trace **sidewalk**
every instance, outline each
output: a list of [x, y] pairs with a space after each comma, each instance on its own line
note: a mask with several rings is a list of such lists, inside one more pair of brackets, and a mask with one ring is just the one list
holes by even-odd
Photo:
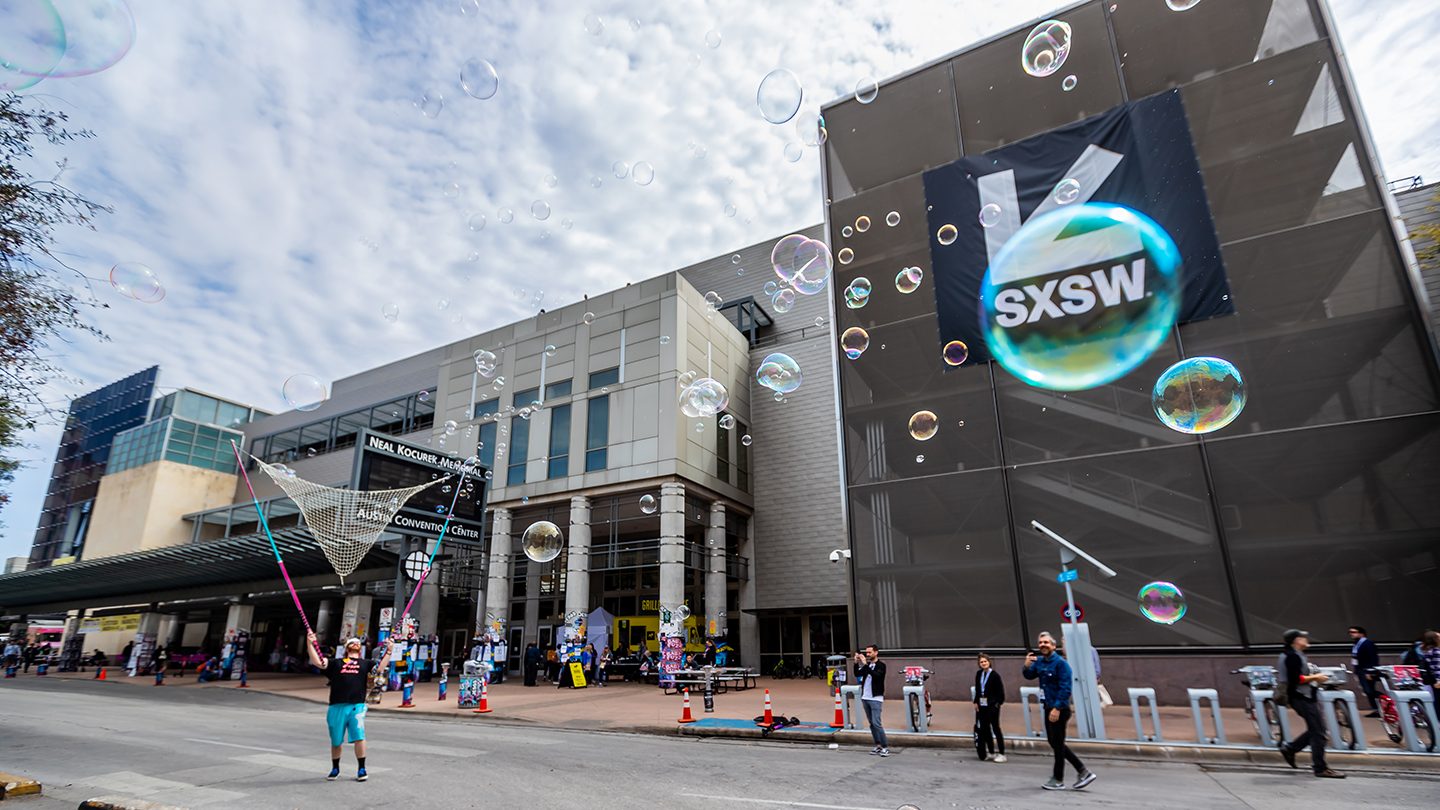
[[[679, 696], [665, 696], [654, 686], [626, 683], [576, 690], [545, 684], [525, 688], [517, 677], [489, 688], [490, 714], [480, 715], [455, 707], [460, 678], [451, 676], [448, 701], [437, 701], [438, 683], [419, 683], [414, 692], [415, 709], [400, 709], [400, 692], [386, 692], [375, 710], [470, 722], [527, 724], [561, 728], [672, 734], [678, 732], [701, 736], [759, 736], [761, 731], [747, 722], [724, 722], [720, 719], [747, 721], [763, 713], [765, 688], [770, 690], [775, 714], [817, 724], [819, 728], [782, 732], [771, 738], [811, 742], [869, 743], [861, 712], [855, 707], [858, 730], [836, 734], [827, 728], [834, 716], [834, 702], [822, 681], [760, 679], [758, 688], [715, 695], [715, 712], [705, 714], [701, 695], [691, 694], [692, 711], [696, 719], [717, 721], [681, 728], [677, 722], [682, 708]], [[1190, 707], [1160, 706], [1162, 744], [1136, 745], [1130, 706], [1117, 704], [1104, 711], [1108, 742], [1077, 742], [1081, 749], [1118, 756], [1227, 761], [1279, 762], [1278, 756], [1260, 747], [1262, 741], [1241, 708], [1222, 708], [1226, 737], [1231, 746], [1253, 746], [1252, 751], [1197, 744]], [[904, 705], [898, 700], [887, 701], [884, 724], [896, 744], [963, 748], [972, 757], [973, 707], [968, 702], [935, 701], [928, 735], [908, 735]], [[319, 675], [258, 673], [249, 677], [249, 689], [239, 690], [237, 680], [198, 684], [193, 677], [167, 677], [165, 689], [224, 689], [280, 695], [323, 704], [328, 700], [328, 687]], [[1337, 767], [1394, 767], [1440, 773], [1440, 755], [1418, 755], [1405, 752], [1385, 736], [1378, 719], [1363, 719], [1367, 752], [1338, 752]], [[1046, 749], [1043, 734], [1026, 739], [1020, 706], [1013, 702], [1005, 707], [1001, 721], [1010, 749]], [[154, 688], [150, 677], [129, 678], [111, 669], [107, 681], [123, 688]], [[93, 673], [65, 673], [46, 676], [67, 679], [93, 679]], [[1148, 730], [1148, 706], [1141, 713]], [[1040, 717], [1031, 716], [1039, 729]]]

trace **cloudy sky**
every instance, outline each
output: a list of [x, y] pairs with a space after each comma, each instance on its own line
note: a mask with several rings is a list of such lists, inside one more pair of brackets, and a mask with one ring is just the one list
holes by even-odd
[[[57, 402], [156, 363], [165, 385], [188, 385], [279, 410], [283, 380], [299, 372], [333, 380], [533, 313], [537, 291], [546, 306], [559, 305], [812, 224], [823, 216], [816, 149], [789, 163], [784, 147], [798, 139], [794, 126], [770, 126], [755, 111], [755, 87], [768, 71], [782, 65], [802, 78], [807, 109], [852, 92], [858, 79], [891, 75], [1044, 15], [1059, 5], [1055, 0], [860, 3], [853, 0], [635, 3], [479, 0], [186, 2], [131, 0], [138, 32], [132, 51], [111, 69], [89, 77], [47, 80], [29, 91], [96, 133], [96, 139], [67, 149], [70, 184], [116, 210], [92, 232], [63, 232], [61, 248], [83, 272], [101, 280], [115, 262], [142, 262], [156, 271], [168, 293], [160, 304], [138, 304], [97, 281], [92, 293], [109, 307], [92, 313], [111, 342], [77, 341], [62, 362], [84, 385], [57, 383], [44, 395]], [[1331, 0], [1387, 175], [1439, 177], [1440, 90], [1411, 33], [1433, 16], [1433, 0]], [[0, 517], [0, 557], [27, 554], [59, 432], [49, 424], [30, 434], [12, 505]], [[501, 78], [494, 98], [476, 101], [459, 87], [460, 68], [470, 59], [490, 60]], [[644, 187], [611, 171], [615, 161], [653, 165], [655, 181]], [[425, 94], [444, 101], [433, 118], [415, 104]], [[549, 206], [548, 220], [531, 215], [537, 200]], [[380, 312], [391, 303], [400, 309], [392, 324]], [[466, 227], [477, 212], [485, 217], [483, 230]]]

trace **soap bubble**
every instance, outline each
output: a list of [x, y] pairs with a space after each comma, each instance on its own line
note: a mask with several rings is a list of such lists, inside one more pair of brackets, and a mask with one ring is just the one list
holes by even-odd
[[1076, 180], [1072, 178], [1066, 178], [1056, 185], [1052, 195], [1055, 202], [1061, 205], [1067, 205], [1074, 202], [1079, 198], [1081, 191], [1080, 183]]
[[794, 308], [796, 301], [796, 295], [794, 291], [788, 288], [778, 290], [771, 298], [772, 307], [778, 313], [782, 314], [790, 312]]
[[655, 170], [649, 162], [641, 161], [634, 164], [631, 172], [631, 176], [634, 183], [640, 186], [648, 186], [653, 182], [655, 175]]
[[764, 284], [762, 288], [763, 294], [767, 297], [771, 297], [780, 289], [777, 283], [773, 281], [769, 281]]
[[850, 327], [842, 334], [840, 344], [847, 358], [853, 360], [858, 359], [869, 346], [869, 333], [861, 327]]
[[547, 344], [544, 348], [544, 353], [546, 357], [554, 357], [557, 352], [557, 347], [553, 344]]
[[938, 418], [934, 412], [927, 410], [922, 410], [914, 413], [909, 420], [908, 427], [911, 437], [919, 441], [927, 441], [935, 436], [938, 431]]
[[1152, 404], [1159, 420], [1171, 429], [1188, 434], [1205, 434], [1221, 429], [1235, 420], [1245, 405], [1247, 392], [1239, 371], [1234, 365], [1222, 359], [1210, 357], [1196, 357], [1183, 360], [1173, 365], [1160, 375], [1152, 390]]
[[708, 292], [703, 296], [707, 307], [711, 310], [718, 310], [723, 304], [723, 298], [716, 292], [712, 290]]
[[756, 95], [757, 105], [763, 118], [773, 124], [783, 124], [793, 118], [800, 106], [803, 99], [803, 88], [794, 73], [785, 69], [775, 69], [766, 75], [759, 84]]
[[514, 221], [514, 213], [512, 209], [507, 207], [502, 207], [497, 212], [497, 218], [500, 222], [508, 224]]
[[800, 144], [793, 142], [787, 142], [783, 149], [783, 155], [786, 161], [793, 163], [798, 162], [803, 156], [803, 148]]
[[871, 221], [869, 217], [865, 215], [860, 215], [855, 221], [854, 227], [857, 232], [863, 233], [868, 231], [871, 225]]
[[1182, 12], [1193, 8], [1199, 4], [1202, 0], [1166, 0], [1166, 4], [1169, 9], [1173, 11]]
[[556, 188], [558, 184], [558, 178], [552, 174], [548, 174], [542, 178], [542, 181], [547, 188]]
[[485, 100], [494, 96], [498, 90], [498, 74], [494, 66], [489, 61], [482, 59], [471, 59], [464, 63], [460, 76], [460, 84], [463, 91], [474, 99]]
[[702, 421], [696, 421], [694, 429], [696, 433], [703, 433], [706, 429], [706, 424]]
[[1070, 92], [1078, 85], [1078, 78], [1072, 74], [1066, 76], [1062, 81], [1062, 90], [1065, 92]]
[[900, 215], [895, 211], [890, 211], [886, 216], [885, 221], [888, 227], [897, 227], [901, 220]]
[[623, 179], [628, 176], [630, 169], [629, 164], [621, 160], [617, 160], [612, 165], [612, 172], [617, 179]]
[[1022, 66], [1028, 74], [1039, 77], [1049, 76], [1058, 70], [1065, 62], [1070, 46], [1071, 27], [1067, 23], [1053, 19], [1042, 22], [1033, 29], [1025, 40], [1022, 55]]
[[[1144, 362], [1168, 337], [1179, 308], [1179, 251], [1169, 236], [1156, 222], [1128, 208], [1111, 204], [1077, 202], [1032, 218], [1004, 245], [985, 274], [981, 287], [982, 323], [989, 353], [1008, 371], [1031, 385], [1056, 390], [1082, 390], [1114, 381]], [[1104, 249], [1115, 262], [1084, 259], [1085, 264], [1099, 269], [1058, 279], [1051, 276], [1076, 266], [1075, 245]], [[1044, 294], [1045, 287], [1061, 289], [1056, 301]], [[1063, 232], [1071, 238], [1056, 240], [1055, 235]], [[1026, 289], [1041, 293], [1037, 300]]]
[[855, 290], [852, 285], [844, 290], [844, 297], [847, 308], [854, 309], [859, 309], [865, 307], [868, 303], [869, 295], [859, 295]]
[[0, 6], [4, 18], [4, 25], [0, 27], [0, 91], [20, 90], [30, 87], [52, 74], [66, 54], [67, 45], [66, 28], [58, 12], [49, 0], [9, 0]]
[[792, 234], [779, 239], [772, 250], [771, 259], [772, 267], [782, 282], [790, 284], [804, 294], [813, 294], [823, 287], [833, 268], [833, 263], [828, 247], [822, 242], [797, 234]]
[[1156, 581], [1144, 585], [1140, 590], [1137, 597], [1140, 614], [1153, 623], [1171, 625], [1181, 620], [1185, 615], [1188, 609], [1184, 595], [1178, 587], [1172, 583], [1164, 581]]
[[943, 351], [943, 358], [946, 364], [952, 366], [961, 366], [968, 358], [968, 348], [967, 344], [959, 340], [954, 340], [945, 344]]
[[[59, 10], [63, 27], [61, 46], [64, 56], [44, 74], [53, 77], [73, 77], [97, 73], [114, 65], [126, 55], [133, 45], [136, 34], [135, 20], [126, 0], [64, 0], [52, 4]], [[55, 44], [51, 41], [36, 43], [36, 45]], [[32, 0], [21, 5], [29, 6], [34, 4]]]
[[852, 249], [848, 247], [843, 247], [836, 255], [839, 261], [843, 265], [847, 265], [853, 261], [854, 257], [854, 253]]
[[142, 303], [157, 303], [165, 298], [166, 292], [157, 275], [148, 266], [138, 263], [127, 262], [114, 264], [109, 272], [109, 280], [113, 288], [122, 294]]
[[658, 506], [656, 498], [651, 494], [645, 494], [640, 497], [639, 504], [642, 513], [648, 515], [655, 514], [658, 510]]
[[675, 617], [681, 621], [688, 619], [691, 615], [691, 611], [688, 605], [682, 604], [675, 610]]
[[522, 548], [527, 558], [538, 563], [550, 562], [558, 557], [563, 548], [563, 536], [560, 530], [554, 523], [542, 520], [531, 524], [522, 534]]
[[724, 410], [729, 404], [728, 392], [723, 384], [713, 378], [703, 377], [686, 386], [681, 392], [679, 398], [680, 410], [688, 417], [714, 416]]
[[720, 416], [718, 423], [719, 427], [726, 430], [733, 429], [736, 423], [735, 417], [731, 414], [726, 413]]
[[328, 398], [328, 393], [326, 385], [313, 375], [301, 373], [293, 375], [286, 379], [282, 386], [282, 394], [286, 403], [295, 410], [304, 411], [312, 411], [318, 409]]
[[486, 379], [493, 379], [498, 371], [499, 363], [498, 358], [495, 353], [488, 350], [480, 349], [474, 352], [473, 357], [476, 369], [480, 376]]
[[454, 420], [448, 420], [444, 423], [443, 428], [444, 434], [448, 436], [454, 434], [458, 428], [457, 422]]
[[659, 339], [659, 345], [668, 345], [671, 340], [670, 336], [666, 335], [662, 335]]
[[938, 230], [936, 236], [938, 242], [943, 246], [947, 246], [954, 243], [958, 237], [958, 229], [952, 224], [944, 224]]
[[802, 372], [797, 362], [787, 354], [777, 352], [767, 355], [760, 364], [756, 373], [756, 379], [759, 384], [778, 393], [789, 394], [800, 387], [802, 380]]
[[853, 228], [849, 225], [844, 225], [841, 230], [841, 234], [843, 238], [848, 238], [853, 235]]
[[753, 441], [753, 440], [750, 434], [746, 434], [741, 436], [741, 442], [742, 446], [750, 447]]
[[798, 115], [795, 120], [795, 126], [798, 137], [805, 146], [818, 147], [827, 140], [828, 134], [823, 117], [817, 110], [808, 110]]
[[909, 294], [915, 292], [920, 286], [923, 279], [923, 270], [918, 267], [912, 266], [901, 269], [895, 278], [895, 287], [901, 294]]
[[592, 175], [590, 182], [591, 186], [596, 189], [600, 188], [603, 184], [602, 178], [597, 175]]
[[394, 322], [398, 319], [399, 311], [398, 305], [392, 302], [382, 306], [381, 311], [382, 315], [387, 321]]
[[591, 13], [585, 16], [583, 23], [585, 31], [593, 36], [598, 36], [604, 31], [604, 24], [603, 20], [599, 15]]
[[988, 228], [992, 227], [999, 223], [1001, 218], [1002, 210], [998, 204], [990, 203], [981, 208], [978, 217], [979, 222], [983, 227]]
[[727, 202], [723, 209], [724, 216], [731, 218], [735, 217], [738, 212], [738, 210], [734, 204]]
[[444, 106], [444, 100], [443, 95], [435, 91], [427, 91], [417, 98], [414, 102], [415, 107], [420, 110], [425, 117], [435, 119], [443, 110]]
[[855, 97], [858, 102], [862, 104], [868, 104], [874, 101], [878, 94], [878, 83], [873, 76], [866, 76], [858, 81], [855, 87]]
[[548, 203], [542, 200], [537, 200], [532, 203], [531, 210], [532, 217], [540, 221], [547, 220], [551, 214], [551, 209]]
[[423, 390], [418, 393], [418, 397], [419, 401], [424, 402], [428, 402], [432, 393], [427, 390]]
[[471, 215], [467, 221], [467, 226], [471, 231], [478, 232], [484, 229], [487, 222], [486, 216], [482, 213], [477, 212]]
[[867, 277], [857, 277], [849, 284], [849, 289], [853, 290], [855, 295], [860, 298], [868, 298], [872, 292], [872, 285], [870, 281]]
[[586, 311], [582, 316], [582, 322], [587, 325], [592, 324], [596, 317], [594, 313]]
[[707, 46], [712, 49], [720, 47], [722, 40], [722, 35], [717, 31], [712, 29], [706, 33], [704, 38]]

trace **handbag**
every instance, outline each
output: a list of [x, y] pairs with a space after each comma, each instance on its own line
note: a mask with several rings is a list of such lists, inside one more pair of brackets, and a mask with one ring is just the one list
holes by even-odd
[[1102, 684], [1097, 684], [1097, 689], [1101, 705], [1106, 707], [1113, 706], [1114, 702], [1107, 688]]

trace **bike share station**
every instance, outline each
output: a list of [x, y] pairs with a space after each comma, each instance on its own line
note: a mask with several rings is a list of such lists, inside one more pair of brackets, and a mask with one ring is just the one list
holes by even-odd
[[[1275, 666], [1251, 665], [1235, 670], [1249, 689], [1244, 707], [1263, 742], [1259, 745], [1228, 741], [1216, 688], [1188, 688], [1187, 694], [1194, 732], [1194, 741], [1165, 740], [1154, 687], [1129, 687], [1128, 695], [1135, 736], [1110, 740], [1115, 742], [1160, 743], [1176, 747], [1227, 747], [1271, 751], [1278, 742], [1291, 738], [1291, 714], [1275, 702], [1275, 691], [1281, 687]], [[1072, 583], [1080, 576], [1077, 560], [1089, 564], [1103, 577], [1115, 577], [1116, 572], [1034, 519], [1030, 523], [1037, 533], [1059, 546], [1060, 568], [1055, 580], [1066, 589], [1066, 622], [1062, 625], [1063, 647], [1073, 675], [1072, 690], [1078, 740], [1107, 741], [1107, 737], [1094, 649], [1089, 628], [1075, 602]], [[1402, 745], [1402, 753], [1436, 753], [1435, 729], [1439, 728], [1432, 691], [1420, 681], [1418, 667], [1377, 667], [1382, 722], [1391, 740]], [[1348, 687], [1355, 674], [1344, 667], [1312, 667], [1313, 672], [1329, 675], [1329, 681], [1317, 691], [1332, 750], [1367, 751], [1357, 694]], [[902, 694], [907, 713], [907, 733], [969, 737], [971, 733], [929, 731], [930, 701], [925, 683], [931, 672], [920, 667], [906, 666]], [[845, 730], [859, 730], [852, 707], [862, 694], [860, 685], [844, 684], [844, 665], [833, 659], [829, 661], [840, 719]], [[1045, 738], [1040, 688], [1024, 685], [1019, 690], [1026, 738]]]

